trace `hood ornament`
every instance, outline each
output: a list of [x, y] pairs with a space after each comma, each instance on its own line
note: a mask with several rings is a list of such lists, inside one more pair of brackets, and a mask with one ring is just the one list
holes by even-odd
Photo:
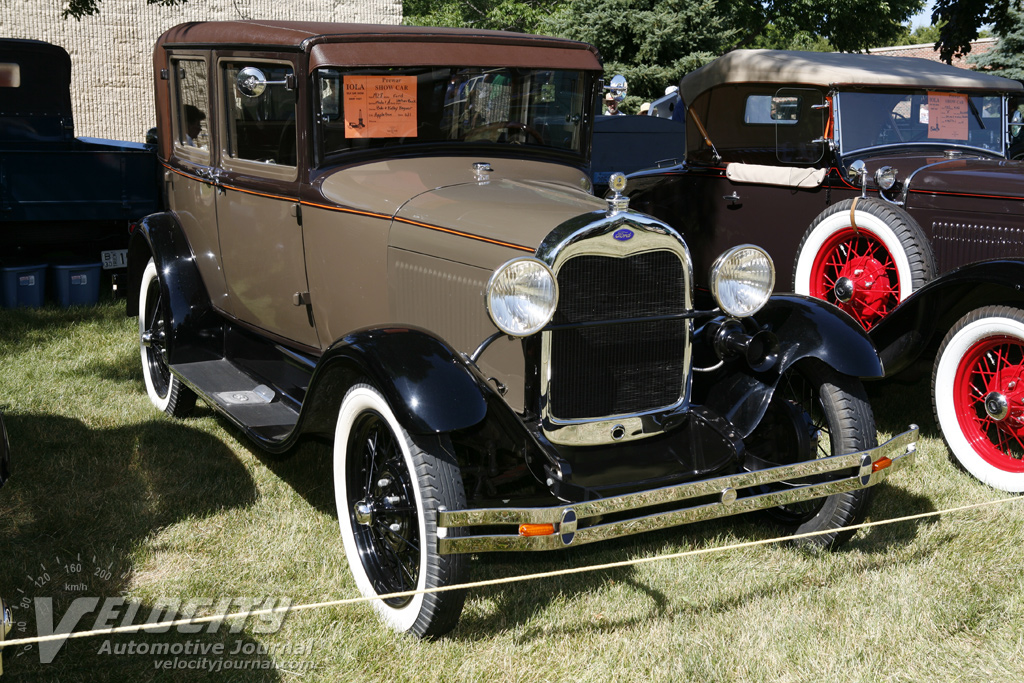
[[609, 207], [608, 212], [609, 216], [614, 215], [629, 208], [629, 198], [623, 195], [622, 192], [625, 188], [627, 183], [625, 175], [620, 172], [616, 172], [611, 175], [609, 179], [609, 187], [615, 194], [611, 197], [606, 198]]
[[489, 174], [493, 172], [493, 167], [487, 162], [474, 162], [472, 166], [475, 179], [479, 182], [488, 182], [490, 178]]

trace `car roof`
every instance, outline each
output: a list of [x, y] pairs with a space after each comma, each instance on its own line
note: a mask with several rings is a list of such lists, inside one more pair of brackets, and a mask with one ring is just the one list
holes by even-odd
[[918, 88], [931, 88], [1009, 92], [1024, 90], [1024, 86], [1013, 80], [969, 70], [925, 59], [864, 54], [763, 50], [735, 50], [684, 76], [679, 84], [684, 101], [690, 103], [704, 91], [722, 83], [751, 83], [796, 84], [825, 86], [846, 85]]
[[[253, 20], [249, 21], [195, 22], [178, 25], [165, 32], [157, 41], [157, 47], [273, 48], [312, 53], [314, 67], [331, 63], [376, 65], [465, 64], [601, 69], [600, 60], [596, 48], [586, 43], [551, 37], [492, 30], [388, 25]], [[538, 56], [533, 58], [524, 55], [535, 51]]]

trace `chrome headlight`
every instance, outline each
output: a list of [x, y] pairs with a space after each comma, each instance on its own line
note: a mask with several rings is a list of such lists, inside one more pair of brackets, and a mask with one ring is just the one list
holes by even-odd
[[752, 315], [762, 308], [768, 300], [774, 287], [775, 273], [773, 261], [763, 249], [752, 245], [740, 245], [723, 253], [711, 268], [710, 279], [713, 296], [721, 309], [730, 316], [743, 317]]
[[874, 179], [879, 188], [884, 191], [888, 191], [896, 185], [897, 179], [897, 170], [890, 166], [884, 166], [877, 169], [874, 175]]
[[491, 319], [501, 331], [511, 336], [524, 337], [538, 332], [549, 323], [557, 307], [558, 295], [557, 281], [548, 266], [535, 258], [524, 257], [511, 260], [499, 267], [489, 279], [486, 289], [486, 306]]

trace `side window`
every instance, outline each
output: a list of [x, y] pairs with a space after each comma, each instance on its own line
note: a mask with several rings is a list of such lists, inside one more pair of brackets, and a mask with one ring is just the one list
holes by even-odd
[[204, 61], [196, 59], [181, 59], [173, 61], [175, 103], [174, 122], [174, 141], [177, 146], [209, 152], [210, 146], [208, 111], [208, 93], [207, 68]]
[[[222, 66], [226, 121], [226, 152], [231, 159], [292, 167], [296, 167], [296, 93], [292, 66], [279, 64], [226, 62]], [[264, 87], [249, 88], [249, 93], [243, 93], [238, 86], [239, 73], [246, 69], [246, 74], [258, 72], [265, 82]]]
[[801, 98], [797, 96], [785, 96], [777, 95], [749, 95], [746, 102], [744, 122], [748, 124], [779, 124], [794, 125], [798, 123], [801, 106]]
[[0, 63], [0, 87], [7, 88], [16, 88], [20, 87], [20, 65], [17, 63]]

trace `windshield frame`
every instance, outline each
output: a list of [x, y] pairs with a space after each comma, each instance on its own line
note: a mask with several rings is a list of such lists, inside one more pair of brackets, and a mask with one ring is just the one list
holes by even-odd
[[[955, 90], [936, 88], [865, 88], [833, 91], [832, 95], [835, 119], [836, 145], [840, 158], [868, 152], [910, 148], [939, 149], [960, 149], [973, 151], [989, 156], [1005, 157], [1008, 144], [1006, 130], [1007, 98], [1005, 93], [988, 91]], [[901, 103], [908, 103], [911, 125], [924, 125], [926, 130], [929, 122], [921, 120], [921, 97], [926, 103], [929, 93], [945, 96], [966, 96], [970, 107], [968, 139], [937, 138], [933, 140], [927, 138], [899, 139], [899, 135], [891, 142], [879, 142], [865, 143], [851, 142], [855, 136], [849, 123], [844, 123], [844, 96], [848, 116], [859, 124], [868, 119], [863, 113], [854, 117], [855, 106], [852, 100], [854, 96], [904, 96]], [[990, 122], [997, 142], [987, 145], [971, 141], [970, 137], [979, 132], [974, 125], [975, 120], [987, 131]], [[998, 99], [999, 113], [998, 117], [985, 116], [981, 113], [985, 108], [983, 100], [989, 98]], [[890, 107], [879, 107], [876, 112], [880, 114]], [[916, 123], [912, 120], [916, 112], [918, 117]], [[892, 112], [897, 108], [895, 102], [891, 107]], [[886, 120], [881, 128], [890, 126]]]

